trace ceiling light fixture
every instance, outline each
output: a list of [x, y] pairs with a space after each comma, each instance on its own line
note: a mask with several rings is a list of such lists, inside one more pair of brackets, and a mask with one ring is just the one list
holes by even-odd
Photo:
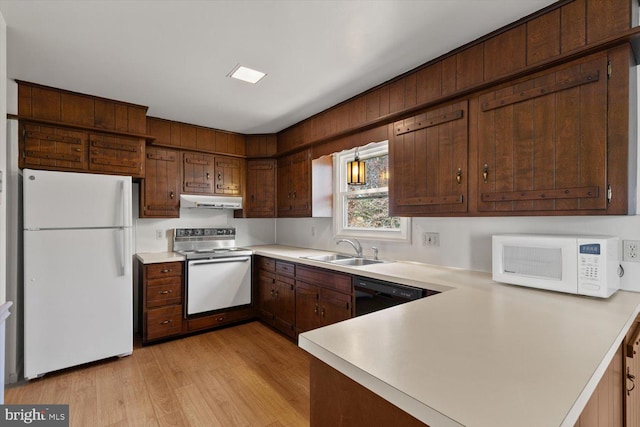
[[254, 84], [261, 80], [267, 74], [238, 64], [233, 68], [227, 76], [250, 83]]
[[347, 185], [366, 185], [366, 165], [364, 161], [361, 161], [359, 157], [358, 148], [356, 148], [354, 160], [347, 163]]

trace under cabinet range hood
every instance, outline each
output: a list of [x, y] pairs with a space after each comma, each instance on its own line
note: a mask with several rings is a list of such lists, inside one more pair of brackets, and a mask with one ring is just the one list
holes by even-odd
[[231, 196], [214, 196], [192, 195], [180, 195], [180, 207], [183, 208], [216, 209], [242, 209], [242, 197], [238, 196], [237, 197]]

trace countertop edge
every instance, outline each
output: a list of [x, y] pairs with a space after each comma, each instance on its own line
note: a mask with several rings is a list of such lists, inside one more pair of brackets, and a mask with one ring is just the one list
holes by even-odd
[[339, 357], [329, 351], [300, 335], [298, 346], [329, 366], [412, 416], [428, 425], [435, 425], [439, 427], [463, 427], [465, 426], [404, 393], [354, 365]]

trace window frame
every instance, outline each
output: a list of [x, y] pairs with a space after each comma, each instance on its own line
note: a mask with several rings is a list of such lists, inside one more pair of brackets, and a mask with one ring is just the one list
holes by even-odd
[[[354, 148], [334, 154], [334, 186], [333, 190], [334, 198], [334, 238], [343, 238], [348, 237], [366, 240], [374, 240], [404, 242], [411, 242], [411, 218], [405, 217], [400, 217], [400, 229], [357, 229], [346, 227], [346, 214], [345, 210], [347, 191], [347, 175], [346, 171], [348, 162], [354, 159], [356, 148]], [[368, 144], [358, 148], [360, 158], [365, 159], [386, 154], [388, 155], [388, 141], [382, 141]], [[381, 191], [376, 189], [366, 189], [362, 194], [371, 193], [373, 194]]]

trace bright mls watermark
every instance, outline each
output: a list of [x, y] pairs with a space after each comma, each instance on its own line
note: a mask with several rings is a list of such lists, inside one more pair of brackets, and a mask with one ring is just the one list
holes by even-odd
[[0, 405], [0, 426], [5, 427], [21, 426], [56, 427], [69, 427], [69, 405]]

